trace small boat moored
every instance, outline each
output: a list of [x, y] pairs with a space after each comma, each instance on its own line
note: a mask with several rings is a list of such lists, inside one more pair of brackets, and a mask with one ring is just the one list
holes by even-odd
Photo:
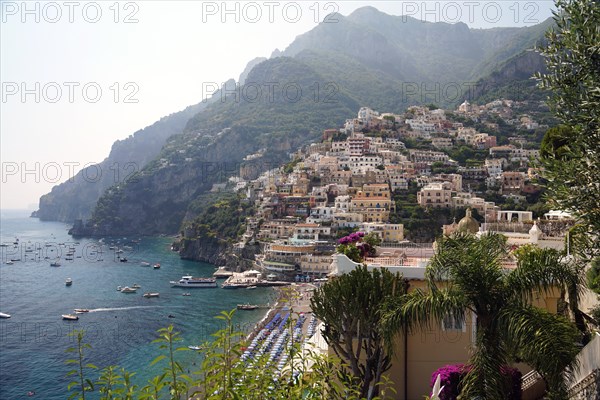
[[148, 298], [155, 297], [159, 297], [159, 293], [157, 292], [147, 292], [149, 293], [145, 293], [144, 292], [143, 297]]
[[71, 286], [73, 282], [71, 278], [67, 278], [65, 281], [65, 285], [67, 286]]
[[122, 293], [135, 293], [137, 290], [137, 288], [134, 288], [126, 286], [119, 291]]
[[62, 317], [63, 320], [70, 320], [75, 321], [79, 319], [80, 318], [76, 315], [72, 314], [63, 314]]
[[0, 318], [4, 319], [11, 318], [11, 315], [9, 314], [0, 312]]

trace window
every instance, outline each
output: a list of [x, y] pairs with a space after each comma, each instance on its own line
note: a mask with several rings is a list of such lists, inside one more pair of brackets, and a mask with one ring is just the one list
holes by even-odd
[[456, 330], [466, 332], [466, 326], [464, 318], [459, 318], [455, 316], [451, 315], [447, 315], [442, 321], [442, 330], [447, 331], [452, 330]]

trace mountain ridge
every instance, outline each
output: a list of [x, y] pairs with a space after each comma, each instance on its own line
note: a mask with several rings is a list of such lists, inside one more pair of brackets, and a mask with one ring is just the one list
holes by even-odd
[[[464, 24], [426, 23], [414, 19], [392, 16], [367, 8], [340, 18], [338, 24], [322, 24], [299, 36], [283, 51], [275, 50], [270, 59], [257, 58], [250, 61], [240, 76], [241, 84], [232, 81], [183, 124], [182, 130], [168, 139], [153, 159], [124, 182], [119, 182], [100, 196], [88, 225], [80, 225], [79, 233], [92, 235], [176, 233], [193, 200], [237, 173], [249, 178], [289, 160], [289, 154], [302, 145], [318, 139], [323, 129], [339, 126], [363, 105], [382, 111], [401, 112], [407, 105], [432, 103], [449, 108], [466, 100], [462, 94], [452, 99], [444, 97], [439, 90], [433, 98], [424, 93], [433, 86], [467, 81], [492, 82], [496, 85], [515, 79], [520, 80], [540, 64], [525, 52], [541, 39], [545, 27], [519, 28], [499, 28], [483, 33]], [[469, 94], [468, 101], [475, 101], [491, 93], [482, 91]], [[488, 71], [484, 74], [475, 72], [476, 67]], [[407, 29], [414, 29], [416, 33], [408, 36]], [[415, 51], [427, 45], [429, 50]], [[302, 93], [296, 100], [294, 93]]]

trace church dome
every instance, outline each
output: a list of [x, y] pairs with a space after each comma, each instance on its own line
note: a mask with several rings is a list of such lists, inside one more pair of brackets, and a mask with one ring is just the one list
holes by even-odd
[[466, 211], [466, 216], [459, 221], [457, 230], [460, 232], [467, 232], [475, 234], [479, 231], [479, 223], [476, 219], [472, 217], [471, 210], [469, 207]]

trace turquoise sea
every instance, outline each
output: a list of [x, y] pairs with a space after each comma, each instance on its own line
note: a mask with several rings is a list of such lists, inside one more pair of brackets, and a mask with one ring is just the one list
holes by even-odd
[[[215, 269], [213, 265], [180, 260], [177, 254], [170, 251], [171, 238], [130, 237], [104, 238], [104, 245], [96, 239], [72, 238], [67, 233], [69, 226], [62, 223], [44, 222], [29, 217], [26, 211], [2, 211], [0, 217], [0, 242], [7, 245], [0, 248], [0, 312], [11, 314], [11, 319], [0, 319], [0, 399], [37, 398], [47, 400], [68, 398], [66, 373], [72, 368], [64, 363], [70, 356], [64, 351], [73, 344], [73, 338], [66, 336], [75, 329], [85, 329], [87, 342], [93, 347], [88, 352], [86, 361], [102, 367], [116, 364], [136, 373], [135, 382], [143, 386], [148, 379], [161, 371], [162, 362], [150, 367], [151, 361], [160, 353], [156, 344], [151, 344], [157, 329], [173, 324], [182, 335], [184, 345], [195, 345], [211, 339], [211, 334], [223, 325], [214, 318], [221, 310], [230, 310], [240, 303], [265, 304], [274, 300], [275, 294], [272, 288], [259, 288], [255, 290], [191, 289], [171, 287], [169, 280], [178, 280], [182, 275], [211, 276]], [[249, 332], [266, 313], [266, 309], [236, 312], [236, 325]], [[200, 363], [200, 355], [190, 351], [182, 353], [184, 368], [192, 370]], [[111, 242], [132, 247], [121, 254], [129, 261], [120, 263], [114, 251], [108, 249]], [[78, 321], [63, 321], [60, 315], [74, 312], [75, 308], [88, 308], [90, 313], [80, 314]], [[137, 293], [126, 294], [116, 291], [117, 286], [132, 286], [135, 282], [141, 286]], [[160, 292], [159, 298], [143, 298], [143, 292]], [[68, 247], [76, 248], [73, 260], [66, 260]], [[140, 265], [142, 261], [161, 264], [160, 269]], [[61, 267], [50, 267], [59, 255]], [[67, 278], [74, 280], [72, 286], [64, 285]], [[21, 259], [10, 265], [5, 263], [11, 259]], [[35, 396], [26, 395], [34, 390]], [[191, 296], [181, 296], [188, 291]]]

